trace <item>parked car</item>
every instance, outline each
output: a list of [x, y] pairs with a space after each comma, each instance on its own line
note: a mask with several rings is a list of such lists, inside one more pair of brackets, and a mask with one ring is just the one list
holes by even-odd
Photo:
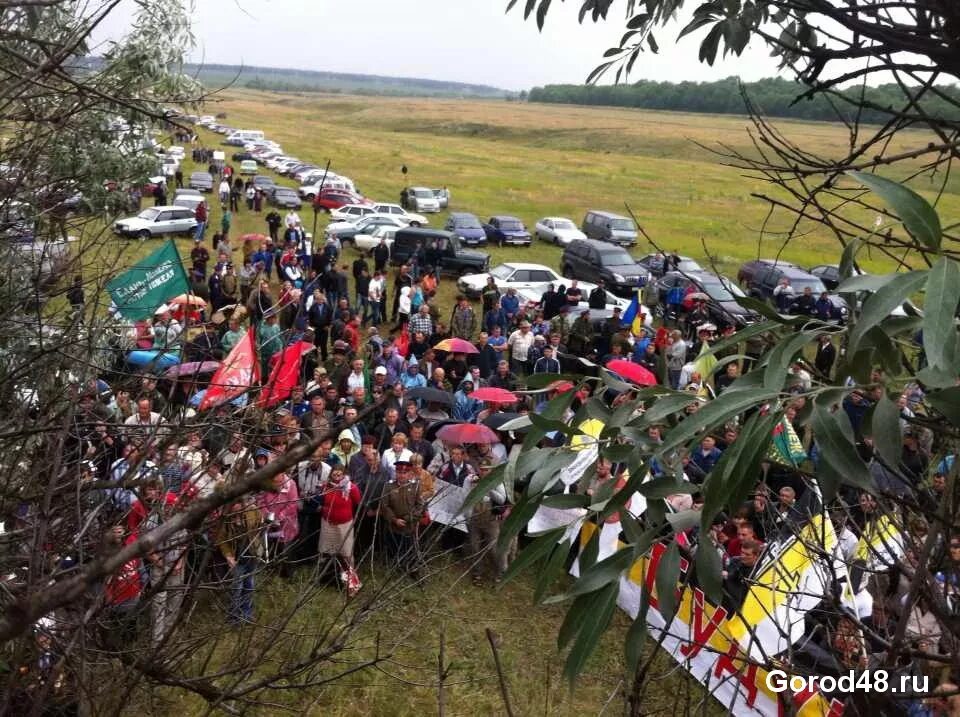
[[387, 203], [379, 203], [372, 206], [377, 213], [394, 215], [407, 222], [408, 225], [412, 227], [426, 226], [430, 222], [422, 215], [409, 212], [402, 208], [400, 205]]
[[743, 263], [737, 273], [737, 281], [743, 288], [751, 283], [756, 273], [761, 269], [769, 267], [794, 268], [800, 268], [794, 264], [783, 260], [775, 259], [758, 259]]
[[189, 234], [195, 230], [197, 223], [194, 213], [190, 208], [171, 206], [150, 207], [143, 210], [136, 216], [118, 220], [114, 225], [114, 230], [116, 234], [126, 237], [138, 237], [142, 239], [146, 239], [167, 234]]
[[586, 212], [581, 228], [584, 233], [588, 238], [632, 247], [637, 241], [637, 232], [636, 227], [632, 219], [611, 212], [596, 210], [591, 210]]
[[331, 211], [349, 204], [362, 204], [368, 202], [363, 197], [343, 190], [324, 189], [315, 198], [313, 201], [315, 207]]
[[376, 213], [375, 207], [363, 204], [347, 204], [330, 211], [330, 222], [349, 221], [353, 222], [365, 216]]
[[421, 212], [435, 213], [440, 211], [440, 205], [432, 190], [424, 187], [408, 187], [403, 190], [401, 194], [401, 206], [405, 209]]
[[505, 244], [530, 247], [531, 241], [531, 236], [522, 221], [515, 217], [507, 215], [497, 215], [490, 218], [488, 222], [483, 226], [487, 241], [495, 243], [502, 248]]
[[185, 150], [183, 146], [174, 145], [167, 148], [166, 153], [168, 156], [172, 156], [177, 158], [182, 161], [185, 156]]
[[249, 174], [254, 175], [258, 173], [258, 166], [256, 160], [243, 160], [240, 164], [239, 172], [241, 175], [245, 174]]
[[[665, 272], [664, 257], [659, 252], [646, 255], [637, 260], [637, 263], [646, 269], [655, 278], [662, 276]], [[700, 272], [705, 270], [700, 264], [690, 257], [678, 255], [679, 262], [675, 270], [682, 272]]]
[[371, 227], [367, 227], [362, 232], [355, 235], [352, 240], [353, 245], [358, 251], [365, 252], [372, 251], [380, 242], [382, 238], [388, 247], [392, 247], [398, 227], [384, 224], [378, 224]]
[[478, 298], [487, 284], [488, 277], [493, 276], [500, 291], [510, 288], [520, 288], [542, 287], [551, 282], [563, 282], [562, 277], [545, 265], [528, 263], [508, 262], [491, 268], [488, 273], [476, 274], [460, 278], [457, 283], [458, 290], [472, 298]]
[[391, 215], [369, 215], [353, 221], [334, 222], [328, 225], [325, 231], [325, 237], [333, 238], [342, 244], [351, 243], [357, 234], [367, 233], [377, 226], [388, 226], [395, 229], [406, 228], [406, 224], [399, 218]]
[[[548, 285], [541, 285], [532, 287], [518, 289], [517, 292], [522, 301], [539, 305], [542, 296]], [[604, 289], [606, 302], [605, 309], [611, 312], [615, 308], [620, 308], [623, 312], [628, 308], [632, 300], [617, 296]], [[597, 286], [588, 282], [578, 282], [578, 287], [582, 290], [584, 297], [588, 296]], [[645, 325], [652, 326], [651, 312], [647, 311], [646, 315]], [[585, 299], [577, 305], [582, 309], [589, 309], [589, 302]], [[566, 281], [561, 278], [561, 282]]]
[[191, 173], [188, 184], [190, 188], [205, 192], [213, 192], [213, 177], [209, 172], [203, 171], [197, 171]]
[[550, 242], [558, 246], [566, 246], [573, 240], [587, 238], [585, 234], [578, 228], [572, 220], [562, 217], [546, 217], [537, 221], [534, 232], [537, 239]]
[[489, 269], [490, 256], [485, 253], [463, 249], [458, 237], [449, 232], [426, 228], [405, 228], [397, 230], [391, 253], [391, 263], [398, 266], [406, 263], [419, 245], [425, 249], [426, 266], [432, 266], [440, 274], [451, 274], [459, 276], [485, 272]]
[[[308, 201], [313, 201], [321, 190], [333, 190], [359, 195], [354, 186], [352, 181], [342, 177], [329, 176], [325, 179], [321, 177], [316, 179], [316, 181], [308, 181], [299, 187], [298, 192], [302, 198]], [[307, 179], [312, 180], [312, 177]]]
[[252, 180], [254, 187], [263, 191], [268, 195], [272, 192], [277, 185], [271, 177], [264, 175], [257, 175]]
[[296, 191], [291, 188], [276, 186], [271, 193], [268, 194], [269, 203], [276, 207], [297, 209], [298, 210], [302, 207], [302, 203]]
[[[773, 292], [784, 276], [788, 279], [796, 297], [800, 296], [808, 286], [812, 294], [817, 298], [827, 290], [822, 281], [817, 277], [793, 265], [786, 266], [778, 265], [760, 267], [754, 273], [751, 279], [744, 288], [750, 296], [773, 302]], [[849, 308], [843, 298], [836, 294], [827, 294], [833, 307], [831, 319], [845, 320], [849, 312]]]
[[463, 244], [477, 246], [486, 244], [487, 240], [487, 236], [483, 226], [477, 217], [471, 213], [461, 212], [452, 212], [449, 216], [444, 226], [444, 230], [452, 233], [458, 237]]
[[444, 187], [439, 189], [432, 189], [434, 196], [437, 200], [441, 209], [448, 208], [450, 200], [450, 193], [448, 187]]
[[231, 155], [231, 160], [234, 162], [239, 162], [247, 160], [256, 160], [258, 159], [257, 155], [250, 151], [244, 151], [242, 152], [236, 152]]
[[828, 290], [832, 291], [836, 290], [840, 283], [840, 273], [838, 265], [827, 264], [829, 265], [820, 265], [812, 267], [808, 270], [810, 274], [816, 276], [821, 280]]
[[740, 305], [736, 300], [745, 296], [743, 292], [732, 280], [704, 271], [672, 271], [653, 281], [646, 290], [655, 293], [658, 303], [657, 307], [661, 314], [666, 313], [666, 301], [669, 291], [678, 285], [686, 292], [693, 286], [693, 291], [705, 294], [710, 298], [706, 303], [712, 322], [718, 326], [731, 325], [739, 328], [760, 320], [761, 316], [757, 313]]
[[175, 191], [172, 203], [175, 206], [187, 208], [195, 212], [198, 205], [204, 201], [204, 196], [199, 190], [184, 188], [180, 188]]
[[175, 157], [167, 155], [162, 159], [161, 166], [161, 172], [164, 177], [173, 177], [178, 169], [180, 168], [180, 161]]
[[610, 291], [619, 296], [632, 297], [635, 290], [645, 283], [648, 273], [646, 269], [637, 264], [634, 260], [623, 248], [604, 242], [588, 239], [573, 241], [564, 249], [561, 260], [561, 271], [564, 277], [597, 283], [602, 279]]

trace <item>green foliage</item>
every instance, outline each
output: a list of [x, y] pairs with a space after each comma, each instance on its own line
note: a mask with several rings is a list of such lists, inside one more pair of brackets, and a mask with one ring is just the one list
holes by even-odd
[[[551, 85], [531, 88], [528, 101], [536, 102], [623, 107], [702, 113], [742, 115], [748, 111], [740, 92], [741, 84], [736, 76], [711, 82], [661, 82], [646, 80], [620, 85]], [[767, 116], [820, 121], [854, 120], [859, 113], [860, 122], [879, 123], [886, 121], [888, 114], [878, 109], [866, 108], [860, 111], [852, 104], [832, 102], [823, 97], [816, 97], [808, 101], [796, 102], [797, 95], [803, 90], [798, 84], [782, 78], [771, 78], [742, 84], [743, 90], [755, 106]], [[893, 83], [867, 88], [865, 98], [872, 107], [887, 107], [906, 101], [902, 88]], [[928, 97], [920, 103], [924, 110], [932, 114], [956, 117], [960, 113], [947, 99]], [[709, 61], [710, 53], [716, 54], [718, 48], [713, 41], [719, 42], [724, 33], [721, 29], [708, 38], [705, 61]], [[960, 88], [949, 86], [940, 89], [950, 98], [960, 102]], [[857, 88], [841, 91], [851, 100], [855, 100], [861, 91]]]
[[875, 192], [889, 204], [898, 214], [910, 234], [929, 248], [935, 250], [939, 249], [942, 236], [942, 231], [938, 215], [930, 204], [921, 196], [906, 186], [881, 176], [860, 172], [849, 172], [849, 175]]

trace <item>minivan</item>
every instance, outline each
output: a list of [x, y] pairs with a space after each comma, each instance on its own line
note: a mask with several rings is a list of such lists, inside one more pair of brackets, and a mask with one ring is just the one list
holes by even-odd
[[264, 135], [263, 131], [257, 130], [235, 130], [227, 136], [223, 143], [238, 146], [242, 146], [247, 143], [260, 140], [264, 140]]
[[632, 219], [607, 211], [590, 210], [585, 215], [581, 229], [588, 238], [632, 247], [637, 241], [637, 234], [636, 227]]

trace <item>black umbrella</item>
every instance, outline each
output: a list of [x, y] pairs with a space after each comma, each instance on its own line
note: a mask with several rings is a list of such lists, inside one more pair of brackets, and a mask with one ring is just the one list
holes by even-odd
[[405, 395], [406, 398], [419, 399], [428, 402], [440, 403], [448, 405], [452, 405], [454, 401], [453, 395], [446, 391], [430, 387], [420, 387], [409, 390]]
[[[494, 430], [499, 430], [505, 424], [520, 417], [522, 414], [514, 412], [494, 412], [483, 421], [483, 424]], [[516, 429], [516, 432], [525, 432], [530, 427], [523, 427], [525, 428]]]

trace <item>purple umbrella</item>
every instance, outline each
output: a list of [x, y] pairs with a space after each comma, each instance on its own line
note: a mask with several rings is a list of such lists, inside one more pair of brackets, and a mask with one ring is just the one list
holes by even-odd
[[175, 379], [213, 373], [220, 367], [220, 362], [214, 361], [204, 361], [185, 363], [170, 367], [161, 377], [168, 379]]

